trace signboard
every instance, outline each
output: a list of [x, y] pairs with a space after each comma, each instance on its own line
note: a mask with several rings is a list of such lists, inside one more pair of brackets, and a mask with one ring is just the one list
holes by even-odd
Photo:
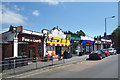
[[94, 44], [94, 41], [88, 40], [83, 40], [82, 43]]
[[32, 35], [24, 34], [19, 34], [18, 37], [18, 41], [21, 42], [29, 42], [42, 43], [44, 40], [44, 38], [39, 36]]
[[37, 42], [41, 43], [41, 39], [31, 39], [24, 37], [22, 37], [22, 41], [33, 42]]
[[70, 40], [63, 39], [54, 37], [49, 37], [48, 36], [47, 43], [60, 44], [66, 45], [70, 45]]

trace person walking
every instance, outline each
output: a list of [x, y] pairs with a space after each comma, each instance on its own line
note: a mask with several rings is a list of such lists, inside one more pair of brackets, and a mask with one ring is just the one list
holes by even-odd
[[68, 52], [69, 51], [65, 50], [63, 55], [66, 60], [67, 58], [67, 56]]

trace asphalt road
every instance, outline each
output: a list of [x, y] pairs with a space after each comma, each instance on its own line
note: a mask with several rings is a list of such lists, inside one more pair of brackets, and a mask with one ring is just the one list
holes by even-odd
[[79, 62], [75, 63], [62, 66], [53, 68], [51, 69], [47, 69], [43, 71], [38, 71], [34, 73], [32, 73], [25, 75], [20, 76], [17, 78], [118, 78], [118, 55], [112, 55], [110, 56], [105, 58], [101, 60], [88, 60], [81, 62]]

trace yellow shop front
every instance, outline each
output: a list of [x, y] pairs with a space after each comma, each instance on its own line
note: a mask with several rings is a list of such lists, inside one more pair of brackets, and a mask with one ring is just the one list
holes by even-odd
[[61, 55], [65, 52], [64, 51], [69, 49], [70, 44], [70, 40], [60, 38], [52, 37], [48, 37], [47, 40], [47, 55], [54, 56], [58, 57], [56, 56]]

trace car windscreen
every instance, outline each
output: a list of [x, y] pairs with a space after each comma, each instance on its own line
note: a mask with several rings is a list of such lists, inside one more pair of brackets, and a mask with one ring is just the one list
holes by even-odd
[[107, 49], [110, 51], [112, 51], [112, 49]]
[[101, 51], [105, 51], [107, 50], [103, 50]]
[[92, 51], [91, 54], [98, 53], [98, 51]]

